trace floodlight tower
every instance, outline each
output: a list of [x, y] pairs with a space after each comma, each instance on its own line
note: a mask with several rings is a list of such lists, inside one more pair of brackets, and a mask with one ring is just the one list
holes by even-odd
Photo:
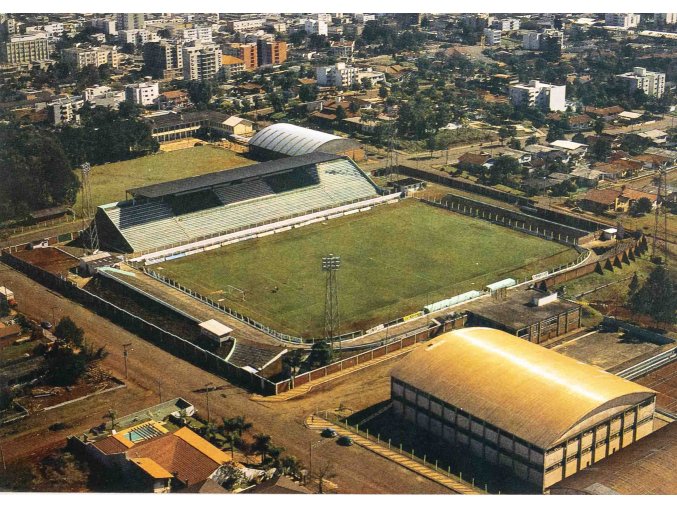
[[[340, 267], [341, 261], [341, 257], [331, 254], [322, 258], [322, 270], [326, 272], [326, 286], [325, 309], [325, 337], [330, 343], [333, 351], [333, 338], [338, 335], [339, 323], [338, 289], [337, 276], [337, 272]], [[341, 344], [339, 340], [339, 346], [341, 349]]]
[[[652, 258], [655, 262], [660, 256], [660, 251], [663, 250], [663, 262], [667, 268], [669, 251], [668, 240], [668, 229], [667, 224], [668, 212], [666, 207], [667, 191], [667, 173], [666, 169], [659, 169], [655, 182], [657, 186], [657, 204], [663, 204], [660, 206], [656, 205], [655, 214], [652, 249]], [[661, 214], [663, 217], [661, 221]]]
[[89, 221], [89, 230], [84, 239], [85, 247], [88, 253], [96, 253], [99, 249], [99, 243], [98, 234], [94, 217], [91, 193], [91, 186], [89, 176], [91, 169], [90, 163], [86, 162], [81, 165], [82, 181], [82, 205], [83, 227], [83, 232], [87, 229]]

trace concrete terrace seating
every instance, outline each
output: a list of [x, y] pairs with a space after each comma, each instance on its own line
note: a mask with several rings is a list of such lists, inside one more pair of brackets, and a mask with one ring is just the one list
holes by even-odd
[[160, 201], [149, 202], [122, 207], [102, 208], [119, 229], [136, 252], [157, 249], [181, 242], [191, 241], [237, 229], [251, 227], [264, 222], [272, 222], [290, 216], [333, 207], [352, 201], [367, 199], [377, 196], [376, 188], [350, 161], [339, 159], [318, 164], [319, 184], [274, 194], [272, 188], [262, 180], [255, 180], [242, 184], [218, 188], [213, 190], [224, 205], [176, 216], [168, 205]]
[[248, 200], [273, 194], [273, 190], [262, 180], [255, 180], [248, 182], [235, 185], [220, 187], [213, 190], [222, 204], [226, 205], [237, 202]]

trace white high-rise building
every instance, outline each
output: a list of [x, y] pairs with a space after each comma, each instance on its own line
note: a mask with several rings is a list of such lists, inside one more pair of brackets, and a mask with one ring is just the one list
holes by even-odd
[[485, 40], [485, 44], [490, 46], [495, 45], [501, 45], [501, 29], [484, 28], [483, 32]]
[[348, 66], [343, 62], [339, 62], [332, 66], [320, 67], [316, 67], [316, 76], [318, 86], [324, 86], [347, 87], [357, 80], [358, 69], [354, 67]]
[[657, 24], [661, 25], [672, 24], [677, 24], [677, 13], [659, 13], [655, 15], [655, 19]]
[[117, 35], [116, 21], [114, 20], [103, 18], [95, 18], [90, 21], [90, 26], [97, 29], [102, 31], [105, 35]]
[[192, 41], [199, 40], [203, 42], [212, 43], [212, 28], [208, 26], [197, 26], [199, 27], [189, 28], [183, 29], [180, 33], [181, 38], [187, 42]]
[[626, 28], [631, 28], [635, 27], [639, 24], [640, 18], [640, 14], [626, 13], [605, 13], [605, 24], [608, 26], [614, 26]]
[[12, 64], [25, 64], [37, 61], [44, 61], [49, 59], [49, 51], [48, 38], [46, 32], [37, 32], [37, 33], [22, 35], [10, 35], [8, 41], [0, 43], [0, 62]]
[[305, 31], [309, 34], [314, 34], [328, 36], [328, 26], [326, 22], [320, 20], [306, 19], [304, 25]]
[[185, 80], [207, 80], [215, 78], [220, 70], [222, 63], [222, 51], [220, 47], [215, 44], [209, 44], [198, 41], [194, 41], [186, 44], [183, 48], [183, 75]]
[[146, 81], [144, 82], [127, 85], [125, 91], [126, 100], [130, 101], [142, 106], [148, 106], [154, 104], [157, 100], [159, 96], [159, 86], [158, 82]]
[[666, 75], [662, 73], [653, 72], [641, 67], [634, 67], [633, 71], [618, 75], [617, 77], [627, 82], [628, 86], [628, 90], [630, 94], [634, 93], [637, 89], [643, 90], [646, 95], [659, 98], [663, 95], [665, 88], [665, 81]]
[[100, 86], [96, 85], [85, 89], [83, 93], [83, 97], [84, 101], [88, 102], [93, 106], [110, 107], [114, 109], [118, 108], [120, 102], [125, 101], [125, 93], [122, 91], [113, 91], [109, 86]]
[[80, 70], [89, 65], [93, 65], [97, 66], [108, 64], [113, 68], [117, 68], [119, 64], [119, 57], [116, 46], [102, 46], [98, 47], [75, 47], [62, 50], [62, 61], [75, 70]]
[[563, 48], [563, 32], [555, 29], [546, 29], [540, 32], [530, 31], [523, 35], [523, 48], [529, 50], [544, 50], [546, 47], [548, 42], [553, 41], [561, 48]]
[[535, 107], [543, 110], [552, 111], [566, 111], [565, 101], [566, 85], [561, 86], [543, 83], [536, 80], [532, 80], [527, 84], [520, 84], [514, 85], [509, 88], [509, 96], [512, 104], [517, 107], [524, 106]]
[[512, 31], [519, 30], [520, 26], [520, 20], [515, 18], [507, 18], [501, 19], [494, 20], [492, 24], [492, 28], [497, 29], [503, 31]]

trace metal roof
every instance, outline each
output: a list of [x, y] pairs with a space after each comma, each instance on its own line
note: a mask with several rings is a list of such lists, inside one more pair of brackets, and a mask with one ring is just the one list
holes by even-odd
[[252, 137], [249, 143], [252, 146], [290, 156], [307, 154], [320, 150], [322, 146], [333, 141], [339, 141], [353, 146], [357, 144], [354, 140], [343, 138], [338, 136], [285, 123], [279, 123], [264, 128]]
[[499, 330], [476, 327], [452, 331], [431, 340], [427, 345], [412, 352], [393, 369], [392, 376], [536, 446], [545, 451], [566, 438], [568, 432], [595, 414], [638, 403], [654, 395], [654, 391], [601, 370]]
[[319, 152], [315, 152], [295, 157], [285, 158], [216, 172], [182, 179], [129, 189], [126, 191], [136, 197], [156, 198], [176, 194], [197, 191], [250, 178], [261, 177], [298, 168], [338, 159], [342, 157], [336, 155]]

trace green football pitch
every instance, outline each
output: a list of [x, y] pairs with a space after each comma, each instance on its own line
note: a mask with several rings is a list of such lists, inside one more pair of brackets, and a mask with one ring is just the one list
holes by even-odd
[[508, 277], [524, 277], [574, 260], [578, 252], [563, 245], [411, 200], [407, 200], [394, 205], [384, 205], [369, 211], [323, 222], [163, 263], [156, 268], [159, 272], [204, 295], [282, 332], [305, 337], [321, 337], [324, 326], [325, 274], [321, 269], [321, 257], [330, 254], [341, 255], [341, 266], [338, 275], [341, 332], [366, 329], [422, 309], [424, 305], [465, 292]]

